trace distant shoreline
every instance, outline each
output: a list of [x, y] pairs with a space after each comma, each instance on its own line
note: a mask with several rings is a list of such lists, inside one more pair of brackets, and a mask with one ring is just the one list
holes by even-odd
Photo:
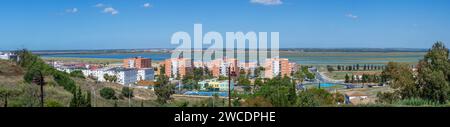
[[[153, 49], [106, 49], [84, 50], [31, 50], [34, 54], [41, 55], [63, 54], [101, 54], [122, 53], [169, 53], [174, 49], [172, 48], [157, 48]], [[428, 49], [412, 48], [280, 48], [280, 52], [426, 52], [427, 50]]]
[[[394, 62], [409, 63], [417, 63], [421, 59], [422, 59], [425, 52], [310, 52], [288, 51], [280, 51], [280, 57], [284, 58], [288, 58], [290, 61], [305, 65], [339, 65], [362, 64], [385, 64], [392, 61]], [[107, 53], [73, 54], [45, 54], [40, 56], [47, 60], [80, 61], [84, 61], [97, 63], [100, 62], [105, 62], [109, 63], [118, 62], [122, 62], [120, 61], [127, 58], [138, 57], [151, 58], [153, 62], [158, 62], [163, 61], [171, 57], [170, 53], [141, 52], [139, 53], [134, 52], [132, 53]]]

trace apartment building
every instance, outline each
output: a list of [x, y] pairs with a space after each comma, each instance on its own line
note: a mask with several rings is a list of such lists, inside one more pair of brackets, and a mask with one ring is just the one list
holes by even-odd
[[147, 58], [137, 57], [133, 58], [131, 58], [125, 59], [123, 61], [123, 67], [126, 68], [135, 68], [139, 69], [146, 68], [150, 68], [152, 67], [151, 63], [151, 59]]
[[145, 68], [143, 69], [138, 69], [137, 72], [137, 81], [140, 81], [145, 80], [150, 81], [154, 80], [154, 77], [155, 73], [153, 68]]
[[257, 62], [244, 62], [246, 63], [241, 62], [240, 64], [239, 62], [239, 66], [240, 70], [244, 70], [246, 74], [250, 74], [251, 77], [255, 76], [255, 72], [256, 68], [258, 68]]
[[117, 78], [116, 84], [117, 83], [123, 85], [127, 85], [134, 84], [138, 81], [137, 78], [138, 73], [136, 69], [122, 68], [104, 68], [100, 69], [96, 69], [90, 70], [92, 69], [82, 70], [83, 75], [87, 76], [85, 77], [91, 76], [97, 79], [97, 81], [104, 82], [106, 82], [106, 79], [103, 77], [106, 75], [112, 76], [116, 76]]
[[265, 78], [272, 78], [278, 76], [286, 76], [290, 77], [292, 73], [296, 71], [297, 65], [294, 63], [290, 63], [288, 59], [284, 58], [272, 58], [266, 60], [264, 65], [265, 71]]
[[172, 59], [167, 59], [164, 61], [165, 69], [165, 73], [167, 77], [176, 78], [179, 76], [181, 76], [178, 78], [181, 78], [185, 76], [189, 71], [191, 71], [193, 66], [192, 63], [191, 59], [183, 58], [170, 58]]
[[229, 66], [232, 72], [233, 71], [237, 73], [235, 74], [239, 74], [240, 69], [238, 60], [233, 58], [225, 58], [223, 59], [218, 59], [211, 61], [211, 66], [210, 64], [212, 75], [215, 77], [224, 76], [228, 76], [229, 70]]

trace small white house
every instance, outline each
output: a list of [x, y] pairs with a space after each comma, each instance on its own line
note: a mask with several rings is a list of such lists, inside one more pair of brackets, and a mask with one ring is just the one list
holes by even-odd
[[346, 103], [359, 104], [363, 103], [367, 103], [368, 99], [368, 95], [364, 93], [356, 91], [350, 91], [352, 92], [347, 92], [345, 95], [346, 99]]

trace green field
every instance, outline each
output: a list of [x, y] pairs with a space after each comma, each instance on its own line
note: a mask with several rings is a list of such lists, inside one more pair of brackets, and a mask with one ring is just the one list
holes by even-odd
[[307, 65], [342, 65], [363, 64], [385, 64], [389, 62], [397, 62], [413, 64], [413, 63], [417, 63], [419, 59], [422, 59], [425, 52], [305, 52], [294, 51], [290, 52], [280, 52], [280, 56], [284, 58], [289, 58], [289, 60], [300, 64]]

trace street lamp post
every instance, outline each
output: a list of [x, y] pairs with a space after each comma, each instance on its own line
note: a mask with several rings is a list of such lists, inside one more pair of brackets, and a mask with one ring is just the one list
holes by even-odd
[[229, 77], [228, 84], [229, 85], [228, 92], [228, 103], [229, 101], [228, 106], [231, 107], [231, 79], [232, 75], [234, 78], [236, 76], [236, 72], [235, 71], [231, 71], [231, 66], [229, 66], [228, 69], [228, 79]]

